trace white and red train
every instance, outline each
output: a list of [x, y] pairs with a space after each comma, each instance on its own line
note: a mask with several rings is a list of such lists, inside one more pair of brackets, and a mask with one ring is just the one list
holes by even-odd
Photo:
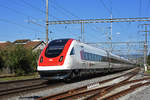
[[99, 73], [111, 72], [115, 71], [119, 71], [129, 69], [134, 67], [134, 64], [128, 60], [119, 56], [113, 54], [104, 50], [97, 48], [91, 46], [86, 44], [82, 43], [79, 41], [72, 39], [58, 39], [50, 42], [44, 49], [41, 54], [39, 58], [38, 65], [37, 69], [41, 77], [41, 78], [50, 79], [70, 79], [73, 77], [92, 74]]

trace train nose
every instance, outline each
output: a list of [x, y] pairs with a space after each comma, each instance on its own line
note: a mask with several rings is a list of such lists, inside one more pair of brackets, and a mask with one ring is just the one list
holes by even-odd
[[41, 54], [41, 56], [39, 60], [39, 66], [59, 66], [63, 65], [66, 58], [67, 53], [71, 44], [73, 40], [71, 39], [57, 39], [59, 40], [54, 40], [50, 42], [47, 46], [47, 48], [46, 46]]
[[64, 59], [65, 59], [63, 55], [60, 55], [60, 56], [53, 58], [48, 58], [44, 56], [41, 56], [39, 60], [39, 66], [56, 66], [63, 65], [64, 61]]

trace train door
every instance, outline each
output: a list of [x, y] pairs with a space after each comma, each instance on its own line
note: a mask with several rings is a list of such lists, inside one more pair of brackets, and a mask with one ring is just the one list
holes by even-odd
[[75, 48], [74, 46], [71, 50], [70, 55], [70, 61], [72, 66], [74, 67], [75, 63], [76, 63], [75, 54]]

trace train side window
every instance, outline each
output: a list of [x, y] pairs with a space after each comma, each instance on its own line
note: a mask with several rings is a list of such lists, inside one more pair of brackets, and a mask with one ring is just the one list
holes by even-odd
[[70, 55], [74, 55], [75, 54], [74, 47], [73, 47], [70, 53]]

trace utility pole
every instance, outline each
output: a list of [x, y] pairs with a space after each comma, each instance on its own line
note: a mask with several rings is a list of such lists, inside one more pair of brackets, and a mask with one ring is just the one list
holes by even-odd
[[49, 40], [48, 37], [48, 28], [49, 24], [48, 17], [48, 0], [46, 0], [46, 43], [47, 45]]
[[[112, 44], [112, 22], [111, 20], [110, 26], [110, 37], [111, 45], [110, 52], [112, 52], [112, 47], [113, 49]], [[112, 12], [111, 14], [111, 18], [112, 20]]]
[[110, 15], [111, 19], [110, 28], [110, 37], [111, 45], [111, 49], [110, 49], [112, 53], [112, 47], [113, 49], [112, 44], [112, 0], [110, 1], [111, 3], [111, 8]]
[[147, 70], [147, 56], [148, 48], [147, 41], [148, 35], [148, 31], [149, 33], [150, 31], [149, 32], [148, 30], [148, 26], [150, 26], [150, 24], [140, 24], [141, 26], [145, 26], [145, 30], [143, 31], [139, 31], [141, 32], [145, 32], [145, 36], [144, 47], [144, 68], [146, 72]]
[[84, 42], [85, 42], [84, 39], [84, 23], [81, 23], [81, 41]]

